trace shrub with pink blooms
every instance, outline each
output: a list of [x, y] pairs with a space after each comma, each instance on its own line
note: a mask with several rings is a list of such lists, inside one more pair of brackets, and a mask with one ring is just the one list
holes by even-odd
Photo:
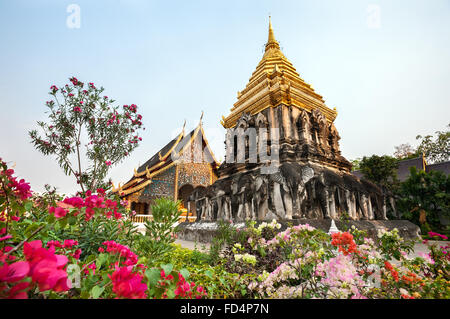
[[[223, 254], [222, 263], [231, 271], [235, 271], [243, 275], [251, 273], [257, 276], [255, 280], [247, 280], [251, 296], [259, 298], [348, 298], [356, 299], [371, 298], [450, 298], [450, 270], [447, 246], [438, 247], [430, 246], [430, 254], [415, 258], [408, 257], [412, 250], [413, 242], [406, 242], [398, 234], [398, 230], [380, 232], [377, 240], [367, 238], [366, 233], [353, 227], [346, 232], [340, 232], [329, 235], [308, 225], [291, 226], [283, 230], [275, 220], [271, 223], [261, 223], [257, 228], [255, 222], [250, 222], [244, 230], [234, 230], [241, 235], [233, 237], [239, 241], [228, 246]], [[389, 260], [395, 260], [395, 266], [390, 266]], [[282, 230], [274, 233], [275, 228]]]
[[[15, 172], [4, 162], [0, 162], [0, 298], [95, 298], [139, 299], [144, 298], [279, 298], [401, 298], [405, 299], [428, 298], [450, 298], [450, 267], [449, 246], [425, 240], [430, 249], [414, 258], [410, 257], [414, 243], [402, 240], [397, 229], [390, 231], [380, 231], [377, 238], [368, 238], [364, 231], [353, 228], [330, 235], [307, 224], [283, 227], [276, 221], [259, 223], [248, 222], [246, 227], [237, 229], [229, 222], [222, 222], [216, 238], [222, 246], [213, 243], [210, 254], [179, 248], [173, 244], [174, 222], [179, 218], [178, 203], [165, 199], [159, 200], [154, 208], [156, 224], [147, 224], [146, 234], [138, 233], [124, 202], [104, 188], [79, 193], [74, 196], [59, 196], [50, 188], [42, 195], [35, 195], [26, 181], [15, 176]], [[430, 232], [429, 237], [435, 239], [444, 239], [445, 235]]]
[[133, 104], [120, 107], [113, 105], [115, 101], [108, 97], [103, 95], [103, 87], [98, 88], [93, 82], [86, 84], [72, 76], [69, 83], [59, 88], [55, 85], [51, 85], [49, 94], [51, 99], [45, 103], [48, 110], [48, 124], [41, 121], [37, 122], [41, 132], [34, 130], [29, 132], [32, 142], [37, 150], [46, 155], [54, 156], [66, 175], [73, 175], [83, 192], [105, 186], [104, 181], [109, 170], [112, 166], [120, 162], [132, 152], [139, 144], [142, 139], [139, 135], [139, 131], [143, 128], [142, 115], [138, 114], [137, 106]]
[[52, 191], [40, 196], [32, 195], [29, 184], [22, 180], [18, 183], [13, 171], [2, 160], [0, 172], [1, 199], [0, 240], [0, 298], [124, 298], [128, 299], [143, 298], [202, 298], [206, 296], [206, 290], [192, 281], [187, 281], [189, 274], [185, 269], [178, 271], [168, 264], [162, 266], [168, 275], [153, 282], [151, 268], [160, 267], [145, 256], [138, 257], [146, 251], [135, 252], [132, 247], [138, 235], [125, 207], [127, 203], [119, 200], [116, 196], [103, 189], [99, 189], [95, 192], [88, 191], [69, 197], [57, 197]]

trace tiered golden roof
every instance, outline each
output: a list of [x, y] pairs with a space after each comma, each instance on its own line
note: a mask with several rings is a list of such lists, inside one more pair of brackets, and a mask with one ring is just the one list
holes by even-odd
[[222, 117], [221, 123], [226, 129], [234, 126], [241, 115], [245, 112], [253, 115], [269, 107], [275, 107], [281, 104], [290, 105], [308, 111], [318, 108], [326, 117], [329, 122], [333, 122], [337, 115], [337, 111], [326, 106], [323, 98], [319, 94], [315, 93], [314, 89], [301, 78], [292, 64], [283, 54], [278, 43], [275, 38], [271, 22], [269, 17], [269, 30], [268, 41], [265, 47], [265, 52], [262, 58], [244, 90], [238, 93], [238, 100], [231, 109], [231, 113], [226, 117]]

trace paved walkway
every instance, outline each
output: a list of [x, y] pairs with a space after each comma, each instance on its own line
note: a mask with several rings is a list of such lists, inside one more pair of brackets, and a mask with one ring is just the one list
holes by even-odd
[[192, 250], [196, 249], [200, 251], [207, 252], [209, 251], [210, 244], [208, 243], [197, 243], [193, 241], [190, 241], [178, 239], [175, 242], [175, 243], [180, 245], [185, 248], [191, 249]]

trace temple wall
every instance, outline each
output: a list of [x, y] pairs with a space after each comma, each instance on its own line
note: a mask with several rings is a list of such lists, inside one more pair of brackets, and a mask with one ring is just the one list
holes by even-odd
[[139, 202], [147, 203], [151, 206], [156, 198], [165, 197], [172, 199], [174, 199], [175, 189], [175, 183], [176, 167], [172, 166], [163, 172], [157, 175], [152, 178], [152, 182], [144, 188], [139, 197]]
[[207, 186], [211, 184], [211, 173], [212, 175], [211, 165], [207, 163], [188, 163], [186, 164], [180, 164], [178, 167], [179, 171], [178, 174], [178, 188], [181, 188], [183, 185], [190, 184], [195, 187], [198, 186]]

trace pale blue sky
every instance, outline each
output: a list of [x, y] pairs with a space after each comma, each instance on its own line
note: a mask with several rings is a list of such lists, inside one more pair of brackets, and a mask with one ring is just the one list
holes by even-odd
[[[45, 183], [50, 183], [63, 192], [74, 192], [73, 177], [65, 177], [55, 162], [37, 152], [29, 142], [27, 131], [36, 127], [35, 120], [43, 120], [48, 89], [53, 84], [64, 85], [71, 76], [106, 87], [105, 94], [117, 100], [118, 105], [135, 103], [139, 106], [147, 129], [143, 134], [144, 142], [129, 158], [112, 170], [111, 176], [116, 183], [126, 181], [138, 164], [142, 164], [172, 137], [187, 118], [189, 128], [195, 126], [203, 109], [206, 133], [218, 158], [223, 158], [224, 131], [219, 123], [221, 116], [226, 115], [236, 100], [236, 92], [243, 89], [261, 57], [267, 37], [268, 17], [270, 12], [276, 36], [285, 54], [300, 74], [325, 100], [329, 107], [336, 107], [339, 113], [335, 123], [340, 133], [342, 154], [349, 159], [374, 154], [392, 154], [396, 145], [408, 142], [415, 145], [416, 134], [429, 134], [443, 129], [450, 120], [450, 0], [410, 1], [391, 0], [385, 1], [312, 1], [113, 1], [13, 0], [0, 2], [0, 102], [2, 114], [0, 129], [0, 157], [16, 164], [16, 173], [30, 182], [34, 190], [41, 191]], [[66, 26], [67, 6], [73, 3], [81, 7], [81, 28], [71, 30]], [[378, 5], [381, 11], [379, 28], [371, 28], [368, 21], [368, 5]]]

